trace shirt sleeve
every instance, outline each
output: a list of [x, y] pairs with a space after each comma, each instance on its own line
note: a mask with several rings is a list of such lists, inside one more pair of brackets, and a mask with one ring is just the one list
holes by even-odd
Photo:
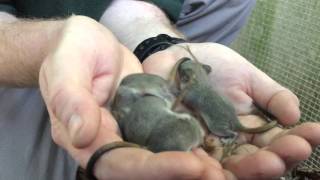
[[[27, 18], [29, 17], [34, 18], [41, 18], [64, 17], [73, 14], [85, 15], [93, 18], [97, 20], [99, 19], [106, 8], [113, 0], [35, 0], [14, 0], [14, 5], [17, 10], [17, 16]], [[163, 10], [171, 21], [175, 23], [178, 19], [181, 11], [184, 0], [143, 0], [152, 3], [156, 5]], [[7, 8], [6, 8], [7, 11], [13, 11]]]
[[78, 15], [82, 15], [90, 17], [96, 20], [99, 20], [101, 16], [106, 9], [110, 4], [113, 0], [13, 0], [15, 6], [17, 10], [17, 16], [24, 18], [48, 18], [67, 17], [73, 14]]
[[156, 5], [164, 11], [167, 15], [171, 21], [175, 23], [178, 19], [183, 6], [184, 0], [147, 0], [147, 1], [152, 3]]
[[10, 14], [16, 14], [16, 10], [13, 5], [12, 3], [0, 3], [0, 12], [6, 12]]

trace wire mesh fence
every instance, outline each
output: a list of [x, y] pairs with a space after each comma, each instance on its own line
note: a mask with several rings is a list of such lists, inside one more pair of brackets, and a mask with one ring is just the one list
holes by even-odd
[[[320, 121], [320, 0], [257, 0], [256, 6], [247, 24], [231, 47], [241, 54], [274, 79], [297, 94], [301, 102], [301, 109], [302, 111], [301, 122], [312, 121]], [[297, 169], [319, 173], [320, 171], [320, 147], [317, 147], [309, 159], [299, 165]]]

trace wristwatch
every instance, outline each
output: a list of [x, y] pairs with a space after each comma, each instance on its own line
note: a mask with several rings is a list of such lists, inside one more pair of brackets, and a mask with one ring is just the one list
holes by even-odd
[[158, 36], [149, 38], [143, 41], [135, 48], [134, 53], [140, 61], [142, 63], [146, 58], [152, 54], [166, 49], [173, 45], [186, 42], [186, 40], [179, 38], [175, 38], [170, 36], [166, 34], [159, 34]]

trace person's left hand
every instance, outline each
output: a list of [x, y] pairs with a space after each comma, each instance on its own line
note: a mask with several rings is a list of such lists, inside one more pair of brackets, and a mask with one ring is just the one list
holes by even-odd
[[[193, 54], [200, 62], [211, 66], [212, 71], [209, 75], [210, 81], [215, 88], [221, 93], [228, 97], [234, 105], [239, 115], [250, 115], [255, 108], [255, 104], [266, 110], [275, 116], [280, 124], [285, 125], [293, 125], [300, 119], [299, 101], [297, 97], [289, 90], [277, 83], [233, 50], [221, 45], [213, 43], [189, 43], [188, 45]], [[320, 125], [315, 123], [306, 123], [289, 130], [284, 130], [280, 128], [274, 128], [267, 132], [260, 135], [244, 135], [243, 141], [244, 145], [239, 147], [236, 151], [239, 154], [231, 156], [223, 162], [223, 166], [234, 174], [238, 179], [268, 179], [278, 177], [284, 174], [286, 170], [294, 166], [299, 162], [308, 158], [312, 151], [312, 147], [320, 144]], [[191, 57], [189, 53], [183, 48], [179, 47], [187, 44], [181, 44], [170, 47], [166, 50], [155, 53], [148, 57], [143, 63], [143, 68], [145, 73], [156, 74], [168, 79], [171, 69], [178, 60], [183, 57]], [[256, 116], [242, 116], [241, 123], [249, 127], [254, 127], [264, 122]]]

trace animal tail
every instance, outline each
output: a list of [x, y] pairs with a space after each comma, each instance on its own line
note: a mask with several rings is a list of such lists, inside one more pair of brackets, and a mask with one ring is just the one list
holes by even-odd
[[272, 121], [262, 126], [254, 128], [248, 128], [241, 125], [239, 130], [240, 132], [251, 133], [262, 133], [271, 129], [277, 126], [277, 121]]

